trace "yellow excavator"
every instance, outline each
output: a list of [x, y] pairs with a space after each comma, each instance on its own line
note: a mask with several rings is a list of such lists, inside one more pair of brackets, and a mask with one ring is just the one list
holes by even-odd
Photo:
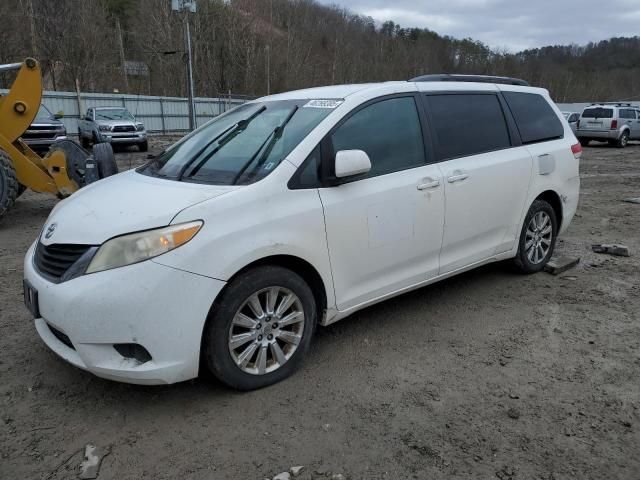
[[53, 144], [47, 154], [40, 158], [21, 138], [36, 116], [40, 106], [42, 97], [42, 78], [40, 66], [35, 59], [27, 58], [24, 62], [0, 65], [0, 73], [12, 71], [18, 72], [8, 93], [0, 96], [0, 220], [4, 216], [24, 190], [30, 189], [36, 192], [48, 193], [61, 198], [67, 197], [83, 186], [118, 172], [112, 149], [108, 143], [95, 144], [92, 152], [88, 152], [75, 142], [68, 140], [62, 140]]

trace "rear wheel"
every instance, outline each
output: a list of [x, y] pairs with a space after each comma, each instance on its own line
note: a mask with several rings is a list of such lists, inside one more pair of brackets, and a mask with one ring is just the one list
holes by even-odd
[[212, 308], [203, 337], [204, 360], [208, 368], [219, 380], [236, 389], [249, 390], [260, 388], [280, 381], [292, 374], [298, 367], [309, 348], [316, 324], [316, 306], [311, 289], [299, 275], [287, 269], [276, 266], [263, 266], [243, 273], [228, 285], [219, 302]]
[[535, 200], [531, 206], [526, 216], [521, 232], [518, 251], [515, 259], [515, 263], [523, 273], [533, 273], [541, 271], [551, 258], [554, 251], [558, 228], [556, 214], [552, 206], [547, 202], [543, 200]]
[[14, 204], [18, 194], [20, 185], [17, 179], [16, 173], [11, 160], [8, 155], [4, 151], [0, 150], [0, 220]]
[[624, 131], [620, 136], [617, 141], [616, 146], [619, 148], [623, 148], [627, 146], [629, 139], [629, 133], [628, 131]]

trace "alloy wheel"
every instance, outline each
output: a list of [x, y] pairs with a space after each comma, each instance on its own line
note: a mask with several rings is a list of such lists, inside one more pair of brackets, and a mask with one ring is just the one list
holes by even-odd
[[540, 264], [547, 256], [551, 248], [553, 235], [553, 229], [550, 216], [545, 211], [539, 211], [532, 217], [526, 230], [525, 247], [527, 258], [534, 264]]
[[255, 375], [263, 375], [274, 371], [283, 366], [296, 351], [303, 335], [306, 320], [301, 301], [298, 296], [288, 289], [277, 286], [273, 286], [254, 293], [243, 303], [234, 316], [228, 334], [228, 346], [231, 356], [236, 364], [243, 372]]

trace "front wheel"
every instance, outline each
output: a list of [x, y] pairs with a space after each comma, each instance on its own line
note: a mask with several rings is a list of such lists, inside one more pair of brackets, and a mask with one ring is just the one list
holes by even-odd
[[580, 138], [579, 141], [581, 145], [581, 146], [585, 147], [589, 145], [590, 141], [591, 140], [584, 138]]
[[18, 196], [18, 192], [20, 187], [13, 164], [9, 156], [2, 150], [0, 150], [0, 218], [2, 218], [13, 205]]
[[535, 200], [531, 206], [525, 218], [520, 237], [518, 251], [514, 262], [523, 273], [535, 273], [541, 271], [550, 259], [553, 253], [555, 246], [558, 228], [556, 214], [552, 206], [547, 202], [543, 200]]
[[221, 298], [211, 309], [203, 339], [204, 360], [209, 370], [220, 380], [231, 387], [241, 390], [252, 390], [276, 383], [291, 375], [298, 367], [309, 348], [316, 324], [316, 305], [311, 289], [301, 277], [292, 271], [278, 266], [263, 266], [248, 271], [240, 275], [228, 285]]
[[145, 141], [138, 144], [138, 148], [140, 152], [147, 152], [148, 150], [148, 141], [145, 140]]

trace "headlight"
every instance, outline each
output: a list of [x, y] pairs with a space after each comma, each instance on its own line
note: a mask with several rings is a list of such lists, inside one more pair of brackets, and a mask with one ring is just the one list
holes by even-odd
[[112, 127], [109, 125], [99, 125], [98, 127], [100, 131], [111, 131]]
[[187, 223], [165, 227], [158, 229], [129, 234], [114, 238], [101, 245], [87, 268], [86, 273], [93, 273], [124, 266], [150, 259], [168, 252], [185, 244], [193, 238], [203, 225], [201, 220]]
[[144, 125], [140, 123], [136, 124], [136, 127], [137, 131], [143, 131], [144, 129]]

